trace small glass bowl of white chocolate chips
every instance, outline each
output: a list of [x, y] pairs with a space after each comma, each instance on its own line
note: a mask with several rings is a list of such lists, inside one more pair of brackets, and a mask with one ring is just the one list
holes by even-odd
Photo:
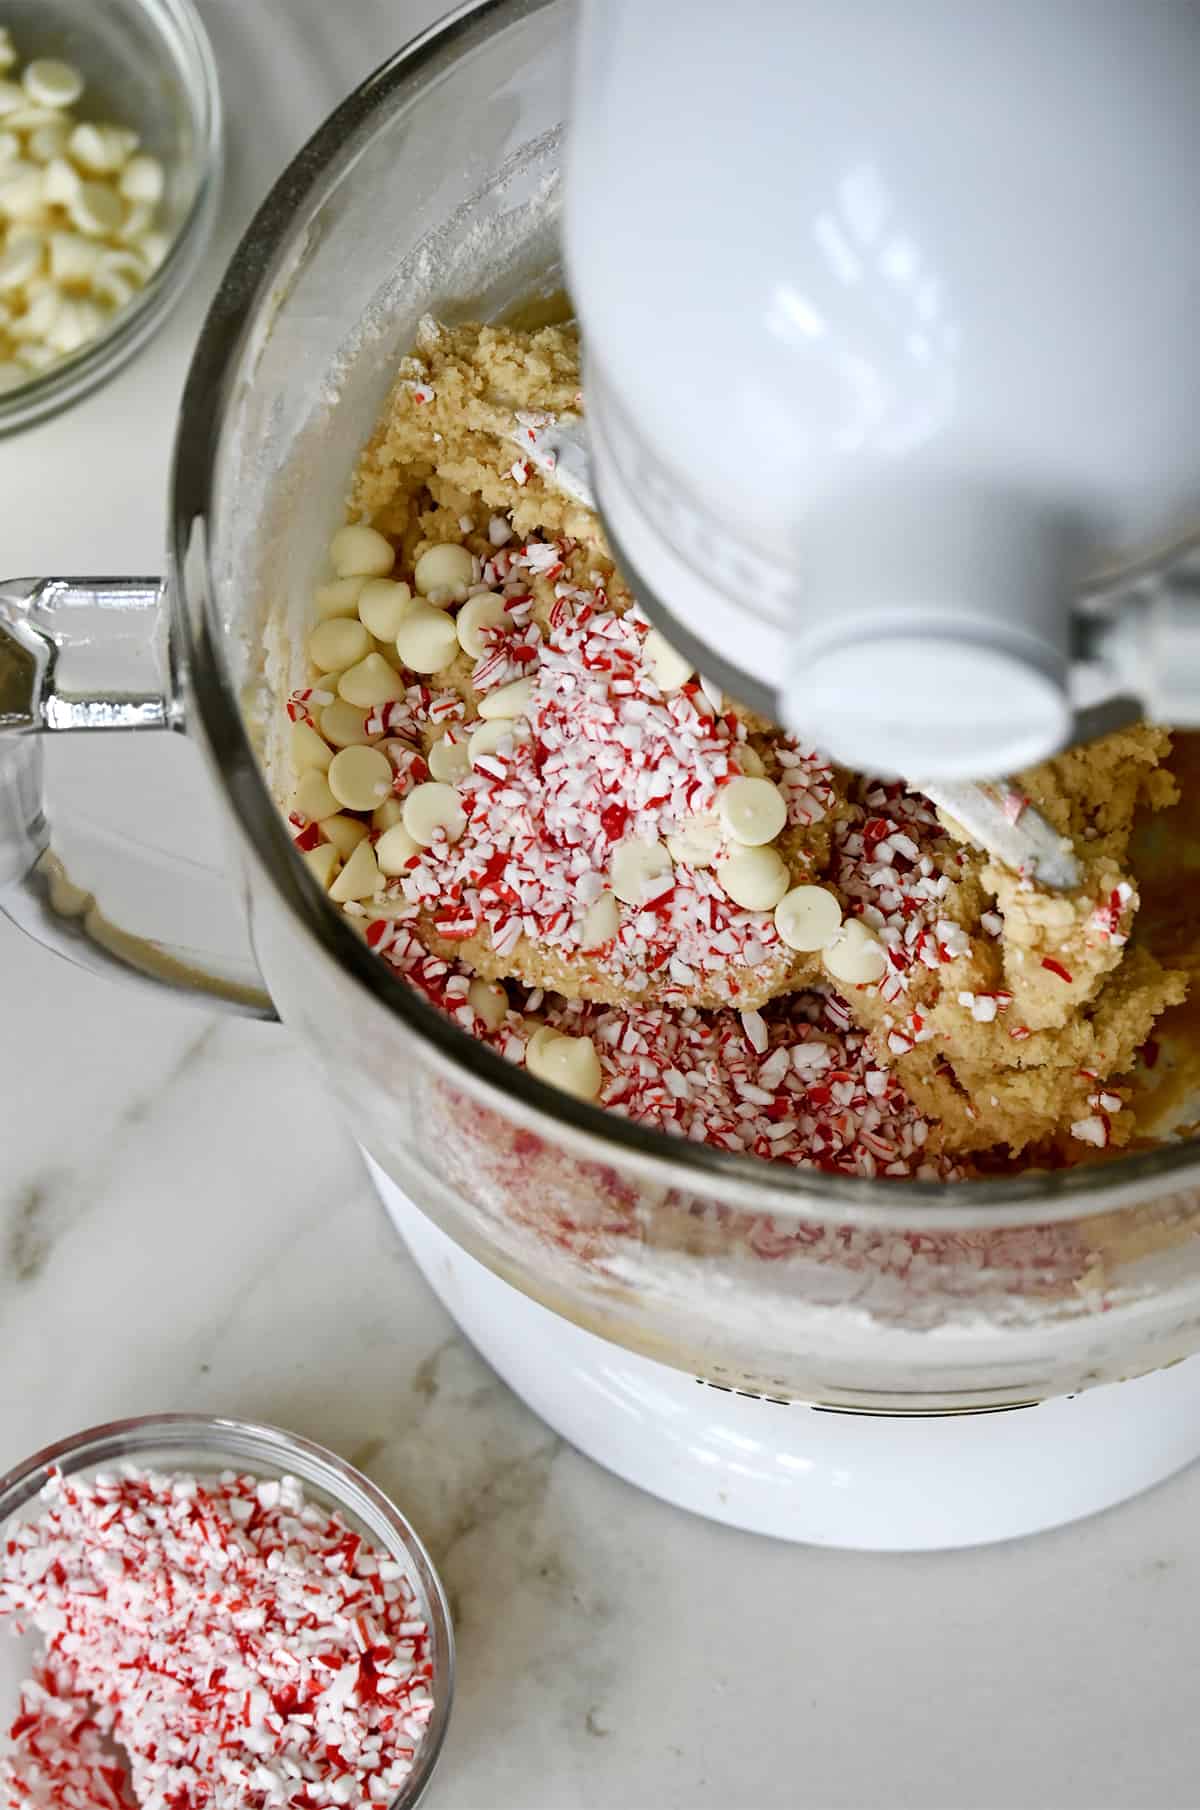
[[85, 6], [57, 0], [14, 1], [0, 29], [0, 433], [22, 427], [62, 408], [108, 377], [142, 344], [184, 287], [211, 226], [220, 158], [219, 108], [212, 54], [188, 0], [99, 0]]

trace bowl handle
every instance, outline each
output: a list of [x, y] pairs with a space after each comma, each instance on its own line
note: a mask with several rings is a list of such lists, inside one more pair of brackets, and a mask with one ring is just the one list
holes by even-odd
[[[172, 654], [164, 586], [159, 579], [49, 579], [0, 582], [0, 911], [45, 947], [86, 969], [184, 993], [262, 1019], [276, 1016], [235, 913], [232, 883], [219, 870], [149, 847], [69, 813], [57, 813], [53, 830], [46, 814], [42, 775], [42, 742], [52, 734], [102, 731], [179, 731], [184, 727], [179, 675]], [[134, 884], [165, 927], [227, 925], [227, 950], [134, 933], [107, 915], [93, 892], [74, 882], [55, 844], [69, 845], [78, 870], [120, 877], [122, 891]]]

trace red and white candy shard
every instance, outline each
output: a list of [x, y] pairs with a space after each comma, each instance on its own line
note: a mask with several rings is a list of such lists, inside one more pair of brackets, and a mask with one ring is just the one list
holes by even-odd
[[0, 1564], [0, 1612], [41, 1633], [46, 1645], [23, 1692], [0, 1771], [11, 1810], [134, 1810], [139, 1805], [177, 1810], [333, 1810], [337, 1806], [387, 1805], [404, 1788], [434, 1705], [429, 1632], [404, 1567], [379, 1552], [335, 1514], [305, 1500], [295, 1478], [165, 1476], [128, 1468], [83, 1482], [56, 1475], [46, 1487], [44, 1516], [9, 1532]]

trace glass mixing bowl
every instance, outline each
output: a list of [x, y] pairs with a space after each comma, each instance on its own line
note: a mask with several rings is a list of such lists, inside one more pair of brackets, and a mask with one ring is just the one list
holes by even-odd
[[0, 397], [0, 434], [23, 428], [69, 406], [112, 376], [154, 333], [183, 294], [207, 242], [215, 217], [221, 177], [222, 145], [220, 103], [215, 64], [204, 27], [189, 0], [6, 0], [0, 20], [11, 34], [21, 65], [37, 57], [61, 58], [82, 70], [87, 85], [77, 111], [82, 119], [108, 119], [137, 130], [142, 148], [163, 162], [167, 180], [158, 220], [170, 243], [165, 260], [99, 338], [39, 376]]
[[[1059, 1395], [1168, 1364], [1200, 1348], [1200, 1143], [1182, 1140], [1104, 1164], [956, 1185], [861, 1180], [787, 1169], [668, 1139], [548, 1089], [433, 1013], [375, 958], [306, 872], [273, 801], [262, 754], [289, 683], [288, 663], [354, 461], [424, 310], [453, 318], [491, 316], [559, 289], [558, 207], [570, 18], [567, 0], [490, 0], [465, 8], [392, 59], [343, 104], [276, 185], [235, 257], [204, 328], [181, 409], [166, 581], [22, 581], [0, 597], [0, 881], [5, 911], [73, 959], [188, 986], [281, 1018], [315, 1055], [356, 1136], [394, 1184], [464, 1250], [553, 1313], [677, 1370], [777, 1397], [880, 1410], [980, 1408]], [[78, 888], [61, 866], [41, 794], [36, 750], [46, 734], [93, 728], [186, 729], [204, 749], [228, 815], [237, 879], [215, 882], [124, 848], [105, 886], [132, 874], [159, 913], [158, 936], [140, 942], [114, 922], [109, 893]], [[205, 957], [179, 928], [200, 897], [212, 903], [196, 940], [234, 895], [241, 903], [261, 977], [229, 948]]]

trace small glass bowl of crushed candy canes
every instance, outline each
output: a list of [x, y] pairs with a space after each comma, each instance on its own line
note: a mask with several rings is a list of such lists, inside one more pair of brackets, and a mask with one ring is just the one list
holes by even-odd
[[421, 1799], [436, 1766], [449, 1718], [454, 1680], [453, 1636], [445, 1594], [426, 1550], [402, 1514], [372, 1482], [327, 1450], [276, 1428], [201, 1416], [161, 1415], [97, 1426], [40, 1452], [0, 1478], [0, 1801], [48, 1809], [131, 1810], [145, 1802], [236, 1802], [240, 1810], [318, 1810], [341, 1805], [407, 1810]]

